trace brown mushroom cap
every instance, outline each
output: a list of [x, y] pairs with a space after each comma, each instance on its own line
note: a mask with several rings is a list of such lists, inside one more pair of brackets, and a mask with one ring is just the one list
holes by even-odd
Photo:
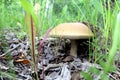
[[50, 33], [50, 36], [53, 37], [57, 37], [69, 39], [85, 39], [89, 37], [92, 37], [93, 35], [92, 31], [85, 25], [82, 23], [62, 23], [64, 24], [60, 24], [54, 28], [53, 29]]

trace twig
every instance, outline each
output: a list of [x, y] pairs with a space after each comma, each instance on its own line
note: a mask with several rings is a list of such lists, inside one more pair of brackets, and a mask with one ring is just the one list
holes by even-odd
[[108, 76], [115, 80], [117, 80], [114, 76], [109, 73], [108, 75], [110, 75]]
[[63, 66], [63, 63], [58, 63], [60, 64], [48, 64], [47, 68], [46, 66], [44, 70], [46, 71], [47, 69], [55, 67], [59, 67]]
[[120, 75], [120, 72], [118, 71], [113, 72], [118, 75]]
[[17, 46], [13, 48], [8, 50], [8, 51], [1, 55], [0, 56], [1, 57], [2, 57], [11, 52], [20, 46], [20, 44], [17, 45]]

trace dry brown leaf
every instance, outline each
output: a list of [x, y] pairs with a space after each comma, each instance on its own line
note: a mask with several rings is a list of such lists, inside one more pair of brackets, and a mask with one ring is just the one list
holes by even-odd
[[19, 60], [15, 60], [15, 62], [20, 63], [26, 64], [26, 65], [30, 64], [30, 60], [26, 59], [17, 59]]

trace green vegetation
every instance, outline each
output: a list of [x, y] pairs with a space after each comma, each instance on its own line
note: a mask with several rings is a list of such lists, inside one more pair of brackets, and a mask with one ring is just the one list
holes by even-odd
[[[29, 3], [25, 3], [26, 0], [4, 0], [0, 1], [0, 26], [0, 36], [2, 36], [2, 32], [4, 29], [5, 28], [10, 28], [14, 30], [15, 29], [20, 28], [20, 31], [22, 32], [17, 32], [15, 33], [19, 36], [24, 35], [21, 33], [27, 31], [25, 30], [24, 17], [25, 13], [32, 15], [34, 21], [36, 26], [37, 31], [35, 32], [39, 34], [39, 37], [43, 36], [49, 28], [61, 23], [66, 22], [87, 22], [89, 26], [90, 25], [93, 25], [94, 27], [93, 32], [94, 30], [95, 37], [93, 40], [92, 46], [96, 48], [94, 50], [92, 53], [89, 54], [95, 59], [95, 63], [100, 63], [105, 73], [101, 74], [102, 78], [102, 80], [108, 80], [106, 75], [109, 71], [114, 70], [113, 65], [114, 59], [116, 52], [116, 51], [120, 50], [120, 33], [119, 35], [120, 29], [120, 12], [119, 14], [120, 6], [120, 0], [113, 0], [115, 1], [109, 0], [28, 0]], [[34, 1], [40, 3], [40, 12], [38, 16], [36, 16], [33, 8], [34, 4]], [[86, 80], [92, 80], [92, 78], [89, 73], [84, 72], [82, 73]], [[100, 73], [100, 71], [95, 69], [96, 68], [91, 68], [90, 71], [90, 73], [95, 73], [91, 71], [95, 71], [96, 75], [98, 73]], [[98, 32], [94, 29], [99, 28], [99, 31], [101, 32]], [[48, 7], [46, 6], [48, 2], [46, 1], [50, 1]], [[106, 51], [101, 51], [104, 49]], [[19, 23], [20, 25], [17, 24]]]

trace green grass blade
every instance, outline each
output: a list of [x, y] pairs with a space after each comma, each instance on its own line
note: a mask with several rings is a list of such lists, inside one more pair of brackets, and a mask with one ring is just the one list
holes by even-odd
[[114, 60], [115, 55], [118, 48], [118, 45], [120, 45], [119, 41], [120, 37], [120, 33], [119, 35], [120, 29], [120, 12], [117, 16], [116, 25], [113, 33], [112, 42], [112, 46], [110, 50], [108, 58], [107, 65], [105, 69], [105, 73], [107, 73], [109, 71], [112, 64]]

